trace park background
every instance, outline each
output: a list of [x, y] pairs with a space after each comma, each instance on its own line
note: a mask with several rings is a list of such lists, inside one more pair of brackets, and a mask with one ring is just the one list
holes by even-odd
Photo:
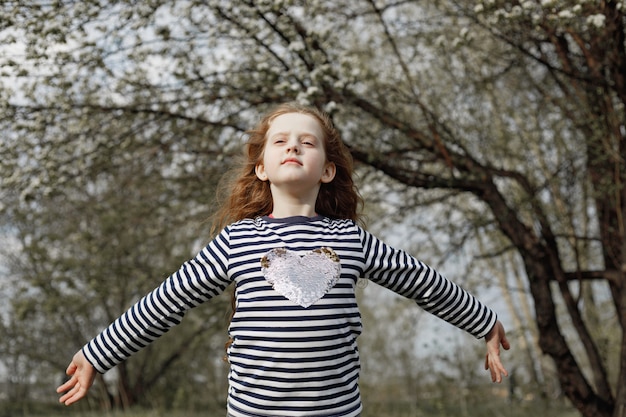
[[181, 326], [96, 381], [88, 399], [68, 409], [56, 404], [56, 389], [74, 352], [210, 240], [210, 214], [219, 202], [218, 184], [242, 150], [246, 131], [274, 104], [293, 100], [321, 107], [332, 115], [355, 159], [369, 230], [433, 266], [498, 310], [514, 349], [502, 355], [511, 375], [501, 385], [492, 385], [482, 367], [485, 343], [432, 319], [416, 307], [371, 283], [358, 289], [365, 330], [360, 342], [365, 416], [547, 416], [624, 417], [626, 410], [626, 236], [625, 143], [626, 65], [624, 0], [486, 0], [471, 2], [448, 0], [209, 0], [205, 1], [9, 0], [0, 3], [0, 399], [0, 416], [62, 415], [134, 417], [224, 415], [227, 366], [222, 360], [229, 311], [227, 293], [190, 312]]

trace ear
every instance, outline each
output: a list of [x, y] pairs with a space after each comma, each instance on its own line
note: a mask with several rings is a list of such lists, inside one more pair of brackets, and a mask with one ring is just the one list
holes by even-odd
[[334, 178], [336, 174], [336, 167], [334, 163], [332, 162], [327, 162], [322, 173], [321, 182], [324, 183], [330, 183]]
[[262, 181], [267, 181], [268, 179], [264, 166], [262, 163], [260, 163], [255, 166], [255, 172], [258, 179]]

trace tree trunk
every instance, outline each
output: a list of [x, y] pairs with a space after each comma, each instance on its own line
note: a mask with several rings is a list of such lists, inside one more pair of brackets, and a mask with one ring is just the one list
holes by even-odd
[[[558, 326], [557, 315], [550, 283], [555, 277], [563, 276], [563, 271], [555, 269], [561, 264], [549, 258], [556, 253], [548, 247], [544, 238], [538, 239], [535, 234], [518, 220], [494, 185], [487, 185], [479, 195], [491, 208], [503, 231], [515, 245], [518, 249], [523, 260], [528, 277], [531, 291], [535, 305], [535, 312], [539, 334], [539, 342], [541, 349], [553, 359], [558, 370], [558, 374], [561, 385], [567, 397], [578, 410], [586, 417], [612, 417], [614, 406], [610, 398], [607, 400], [596, 394], [582, 372]], [[548, 229], [543, 231], [548, 234]]]
[[[626, 331], [622, 331], [620, 353], [620, 369], [618, 379], [616, 386], [617, 386], [615, 410], [612, 417], [626, 417]], [[623, 273], [620, 282], [620, 293], [621, 297], [619, 305], [621, 310], [618, 314], [622, 320], [626, 317], [626, 291], [623, 284], [626, 280]], [[623, 320], [621, 323], [622, 324], [621, 328], [624, 329], [624, 324]], [[617, 292], [613, 289], [613, 293]]]

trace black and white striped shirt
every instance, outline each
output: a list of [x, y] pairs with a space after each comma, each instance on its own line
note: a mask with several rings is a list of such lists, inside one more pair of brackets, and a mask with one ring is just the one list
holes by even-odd
[[276, 219], [265, 217], [243, 220], [228, 226], [196, 256], [130, 309], [84, 347], [82, 351], [98, 371], [103, 373], [151, 342], [181, 321], [185, 311], [219, 294], [231, 283], [235, 282], [236, 308], [229, 330], [233, 342], [227, 351], [230, 364], [228, 414], [234, 416], [358, 416], [362, 410], [358, 385], [359, 365], [357, 338], [361, 332], [361, 321], [354, 290], [358, 277], [366, 278], [414, 301], [427, 311], [479, 338], [485, 336], [496, 322], [496, 314], [467, 292], [406, 252], [392, 248], [350, 220], [336, 220], [319, 216]]

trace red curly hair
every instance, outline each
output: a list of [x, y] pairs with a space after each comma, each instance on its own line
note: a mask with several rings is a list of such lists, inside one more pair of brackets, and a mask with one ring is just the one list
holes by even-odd
[[335, 163], [336, 175], [330, 183], [322, 183], [317, 199], [315, 209], [317, 213], [331, 218], [361, 221], [360, 210], [364, 203], [353, 181], [353, 159], [328, 114], [314, 107], [306, 106], [291, 102], [277, 106], [263, 117], [255, 128], [246, 132], [248, 136], [243, 160], [238, 168], [224, 178], [226, 182], [221, 183], [220, 190], [227, 192], [227, 197], [213, 217], [213, 235], [229, 224], [247, 218], [269, 215], [273, 209], [273, 204], [269, 182], [259, 180], [254, 170], [263, 159], [267, 133], [273, 120], [279, 116], [290, 113], [299, 113], [309, 115], [318, 121], [322, 129], [324, 146], [327, 162]]

